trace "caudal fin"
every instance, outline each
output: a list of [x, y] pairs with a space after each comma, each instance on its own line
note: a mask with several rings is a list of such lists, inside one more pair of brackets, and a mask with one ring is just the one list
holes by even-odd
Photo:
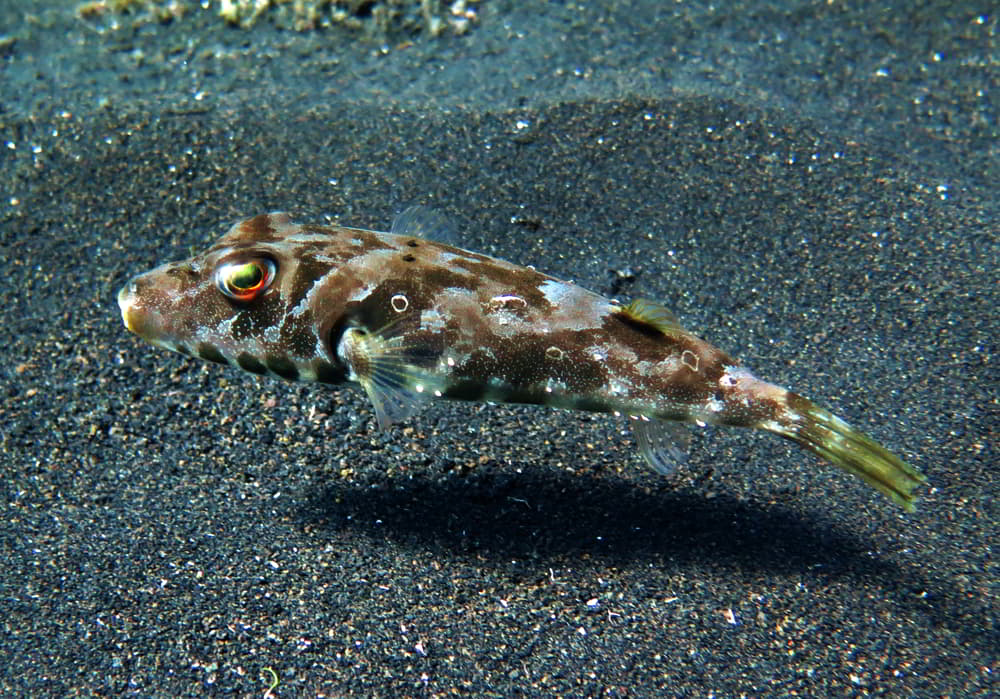
[[909, 512], [915, 511], [914, 489], [926, 481], [925, 476], [869, 437], [826, 410], [797, 394], [789, 393], [787, 397], [789, 420], [768, 424], [766, 429], [792, 440], [848, 472], [858, 476], [885, 494]]

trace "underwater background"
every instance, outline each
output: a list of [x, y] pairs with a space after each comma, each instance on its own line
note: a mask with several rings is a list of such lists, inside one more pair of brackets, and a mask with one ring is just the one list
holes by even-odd
[[[155, 696], [768, 696], [987, 696], [996, 691], [998, 634], [996, 439], [998, 424], [998, 20], [987, 4], [940, 2], [388, 2], [20, 2], [0, 0], [0, 255], [6, 275], [0, 295], [6, 354], [0, 403], [1, 690], [13, 696], [120, 695]], [[774, 436], [727, 430], [698, 431], [685, 468], [669, 479], [647, 471], [622, 423], [604, 416], [503, 406], [436, 404], [392, 431], [380, 432], [361, 393], [264, 380], [149, 348], [123, 328], [114, 296], [130, 275], [204, 248], [241, 217], [282, 209], [303, 220], [386, 230], [396, 213], [419, 202], [454, 220], [463, 247], [523, 263], [613, 297], [659, 299], [696, 333], [744, 360], [755, 372], [831, 408], [922, 470], [929, 480], [915, 514], [906, 515], [865, 485]]]

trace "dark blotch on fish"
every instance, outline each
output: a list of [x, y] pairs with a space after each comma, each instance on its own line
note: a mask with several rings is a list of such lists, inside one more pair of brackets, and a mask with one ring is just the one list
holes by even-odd
[[237, 364], [244, 370], [251, 373], [259, 375], [265, 375], [268, 373], [265, 365], [252, 355], [248, 353], [242, 353], [237, 358]]

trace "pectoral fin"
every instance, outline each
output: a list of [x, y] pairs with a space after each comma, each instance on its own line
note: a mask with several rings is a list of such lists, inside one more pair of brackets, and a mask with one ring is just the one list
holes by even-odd
[[370, 332], [360, 327], [353, 327], [346, 330], [337, 347], [338, 354], [349, 370], [349, 377], [360, 384], [372, 402], [380, 428], [385, 428], [414, 414], [430, 399], [441, 395], [440, 381], [430, 373], [413, 362], [414, 348], [407, 345], [403, 336], [399, 335], [387, 337], [382, 333]]

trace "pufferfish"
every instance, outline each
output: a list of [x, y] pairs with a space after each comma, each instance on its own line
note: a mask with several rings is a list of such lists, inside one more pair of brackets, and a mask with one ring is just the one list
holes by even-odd
[[296, 381], [360, 385], [371, 401], [381, 428], [412, 415], [426, 401], [436, 399], [531, 404], [628, 416], [644, 459], [658, 472], [669, 473], [684, 455], [685, 423], [749, 427], [777, 433], [867, 482], [909, 511], [914, 510], [914, 489], [926, 479], [921, 473], [869, 437], [806, 398], [755, 377], [740, 361], [685, 329], [662, 304], [639, 298], [626, 305], [535, 270], [454, 246], [452, 229], [440, 215], [421, 206], [400, 213], [388, 233], [338, 226], [295, 224], [286, 213], [262, 214], [236, 224], [213, 247], [185, 261], [166, 264], [130, 280], [117, 296], [125, 327], [156, 346], [256, 373]]

